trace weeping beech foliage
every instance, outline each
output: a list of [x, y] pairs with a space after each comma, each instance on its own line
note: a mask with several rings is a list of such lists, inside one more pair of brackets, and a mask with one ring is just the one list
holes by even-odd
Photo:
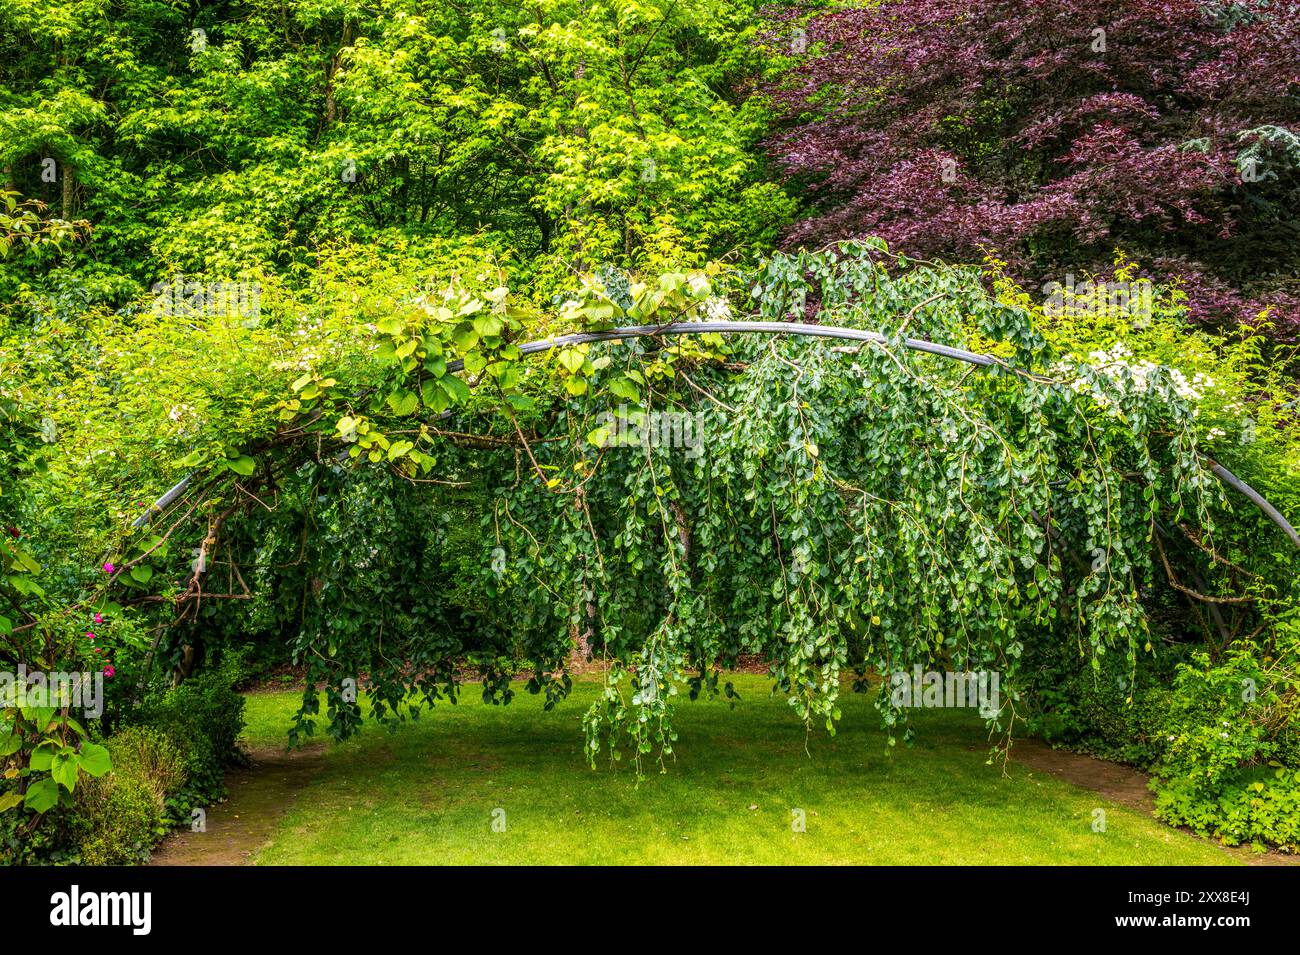
[[[1058, 379], [995, 368], [991, 372], [901, 347], [901, 332], [959, 346], [975, 337], [1001, 344], [1013, 364], [1045, 370], [1052, 361], [1024, 314], [989, 299], [971, 270], [908, 270], [893, 278], [864, 254], [846, 261], [830, 255], [777, 259], [754, 290], [760, 315], [815, 310], [818, 320], [872, 328], [897, 336], [891, 344], [836, 349], [819, 340], [742, 338], [716, 345], [726, 358], [687, 371], [691, 387], [646, 388], [647, 413], [698, 415], [698, 450], [651, 441], [598, 451], [584, 435], [607, 398], [603, 381], [658, 360], [643, 342], [613, 346], [589, 397], [571, 404], [533, 454], [542, 473], [568, 476], [561, 487], [520, 479], [500, 492], [499, 544], [512, 558], [507, 579], [523, 605], [532, 607], [544, 657], [559, 661], [569, 648], [568, 633], [554, 621], [566, 609], [573, 629], [591, 625], [596, 653], [609, 660], [604, 697], [586, 717], [589, 750], [672, 753], [672, 711], [680, 691], [717, 693], [718, 673], [742, 654], [762, 655], [799, 718], [834, 729], [842, 675], [924, 668], [1001, 672], [1005, 700], [990, 722], [1008, 733], [1015, 720], [1021, 657], [1029, 640], [1069, 640], [1095, 668], [1102, 654], [1151, 652], [1139, 595], [1154, 582], [1150, 539], [1158, 516], [1206, 522], [1215, 482], [1195, 454], [1194, 410], [1165, 370], [1138, 378], [1056, 363]], [[904, 720], [882, 685], [878, 704], [889, 726]]]
[[[799, 720], [834, 731], [844, 677], [869, 690], [868, 676], [914, 667], [999, 672], [1002, 708], [987, 718], [1008, 739], [1024, 699], [1020, 661], [1031, 641], [1067, 641], [1095, 669], [1103, 655], [1152, 653], [1140, 597], [1155, 583], [1151, 540], [1157, 520], [1195, 524], [1210, 542], [1223, 493], [1196, 450], [1195, 391], [1172, 368], [1084, 365], [1054, 356], [1026, 313], [988, 295], [977, 270], [906, 262], [871, 241], [773, 259], [745, 282], [718, 269], [638, 283], [613, 273], [590, 281], [561, 308], [564, 330], [706, 318], [793, 318], [881, 331], [888, 341], [847, 346], [792, 336], [651, 337], [557, 349], [549, 359], [523, 356], [516, 345], [527, 316], [501, 287], [481, 292], [457, 287], [373, 328], [378, 371], [304, 374], [279, 415], [285, 422], [244, 488], [266, 473], [278, 496], [274, 510], [249, 505], [230, 515], [220, 533], [226, 558], [258, 568], [245, 583], [264, 597], [245, 623], [287, 629], [311, 686], [323, 681], [329, 733], [344, 738], [363, 718], [347, 682], [365, 676], [375, 717], [395, 723], [457, 693], [467, 663], [481, 675], [485, 702], [510, 702], [510, 677], [525, 659], [536, 668], [528, 687], [552, 706], [567, 695], [575, 643], [605, 663], [603, 697], [585, 716], [588, 755], [662, 759], [672, 753], [674, 707], [683, 695], [735, 694], [719, 675], [745, 653], [762, 657]], [[996, 354], [1001, 363], [981, 368], [905, 348], [906, 336]], [[309, 689], [292, 736], [311, 731], [322, 704]], [[886, 725], [912, 732], [882, 685], [877, 702]]]

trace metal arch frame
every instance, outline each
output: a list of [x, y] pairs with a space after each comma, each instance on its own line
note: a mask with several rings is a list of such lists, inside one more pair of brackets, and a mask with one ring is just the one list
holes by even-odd
[[[709, 321], [687, 321], [656, 325], [626, 326], [600, 331], [570, 333], [518, 345], [521, 355], [533, 354], [572, 345], [668, 335], [693, 335], [711, 333], [749, 333], [804, 336], [881, 344], [888, 344], [890, 340], [880, 332], [834, 326], [788, 322]], [[1206, 461], [1211, 471], [1223, 482], [1247, 498], [1300, 549], [1300, 534], [1265, 497], [1222, 465], [1207, 456]], [[1012, 373], [1024, 375], [1028, 373], [1007, 365], [995, 357], [915, 338], [904, 338], [901, 344], [910, 349], [983, 367], [1000, 367]], [[146, 513], [132, 523], [139, 528], [148, 524], [152, 514], [166, 508], [184, 492], [195, 476], [192, 472], [158, 498]], [[463, 361], [458, 359], [447, 363], [448, 372], [463, 370]]]

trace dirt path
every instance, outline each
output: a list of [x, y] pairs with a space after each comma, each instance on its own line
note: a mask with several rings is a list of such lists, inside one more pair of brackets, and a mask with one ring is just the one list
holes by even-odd
[[270, 840], [282, 815], [292, 807], [302, 789], [317, 774], [325, 747], [319, 745], [289, 752], [277, 747], [252, 750], [252, 766], [231, 772], [227, 777], [228, 795], [226, 800], [207, 809], [205, 832], [177, 831], [168, 836], [153, 854], [149, 865], [239, 866], [251, 864], [253, 855]]
[[1016, 739], [1011, 750], [1011, 759], [1034, 771], [1045, 773], [1084, 789], [1093, 791], [1116, 803], [1151, 814], [1154, 809], [1154, 795], [1148, 788], [1149, 776], [1131, 767], [1064, 750], [1054, 749], [1038, 739]]
[[[1015, 741], [1010, 757], [1035, 772], [1041, 772], [1079, 787], [1096, 792], [1110, 801], [1153, 815], [1155, 797], [1148, 787], [1149, 776], [1131, 767], [1064, 750], [1054, 749], [1039, 740], [1024, 739]], [[1220, 846], [1223, 850], [1247, 865], [1300, 865], [1300, 857], [1276, 852], [1256, 853], [1248, 847], [1232, 847]]]

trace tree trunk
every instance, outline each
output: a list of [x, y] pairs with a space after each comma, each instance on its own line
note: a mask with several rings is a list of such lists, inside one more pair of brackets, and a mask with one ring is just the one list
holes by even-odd
[[326, 69], [325, 126], [334, 124], [336, 117], [336, 104], [334, 84], [334, 77], [339, 66], [341, 56], [344, 49], [352, 44], [352, 24], [345, 18], [339, 50], [331, 57]]
[[[583, 671], [591, 657], [596, 626], [597, 608], [595, 601], [594, 581], [590, 569], [590, 557], [583, 556], [583, 570], [580, 580], [580, 603], [585, 603], [585, 615], [584, 620], [571, 626], [572, 647], [569, 654], [568, 669], [570, 673]], [[580, 487], [576, 495], [575, 507], [582, 519], [586, 519], [584, 492]]]
[[62, 218], [67, 221], [73, 220], [74, 204], [75, 178], [71, 164], [65, 160], [62, 164], [61, 174], [62, 186]]

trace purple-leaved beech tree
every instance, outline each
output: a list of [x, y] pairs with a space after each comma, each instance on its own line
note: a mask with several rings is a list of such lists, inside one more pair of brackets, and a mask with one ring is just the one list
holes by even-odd
[[1267, 306], [1280, 338], [1300, 335], [1300, 6], [1293, 2], [1206, 3], [1194, 0], [887, 0], [861, 8], [769, 8], [763, 42], [787, 59], [764, 86], [783, 120], [767, 145], [788, 182], [808, 197], [808, 213], [785, 236], [790, 245], [817, 246], [834, 239], [875, 233], [910, 255], [976, 260], [986, 251], [997, 253], [1027, 283], [1060, 278], [1065, 271], [1104, 270], [1118, 247], [1139, 260], [1152, 277], [1181, 276], [1195, 317], [1206, 322], [1250, 321]]

